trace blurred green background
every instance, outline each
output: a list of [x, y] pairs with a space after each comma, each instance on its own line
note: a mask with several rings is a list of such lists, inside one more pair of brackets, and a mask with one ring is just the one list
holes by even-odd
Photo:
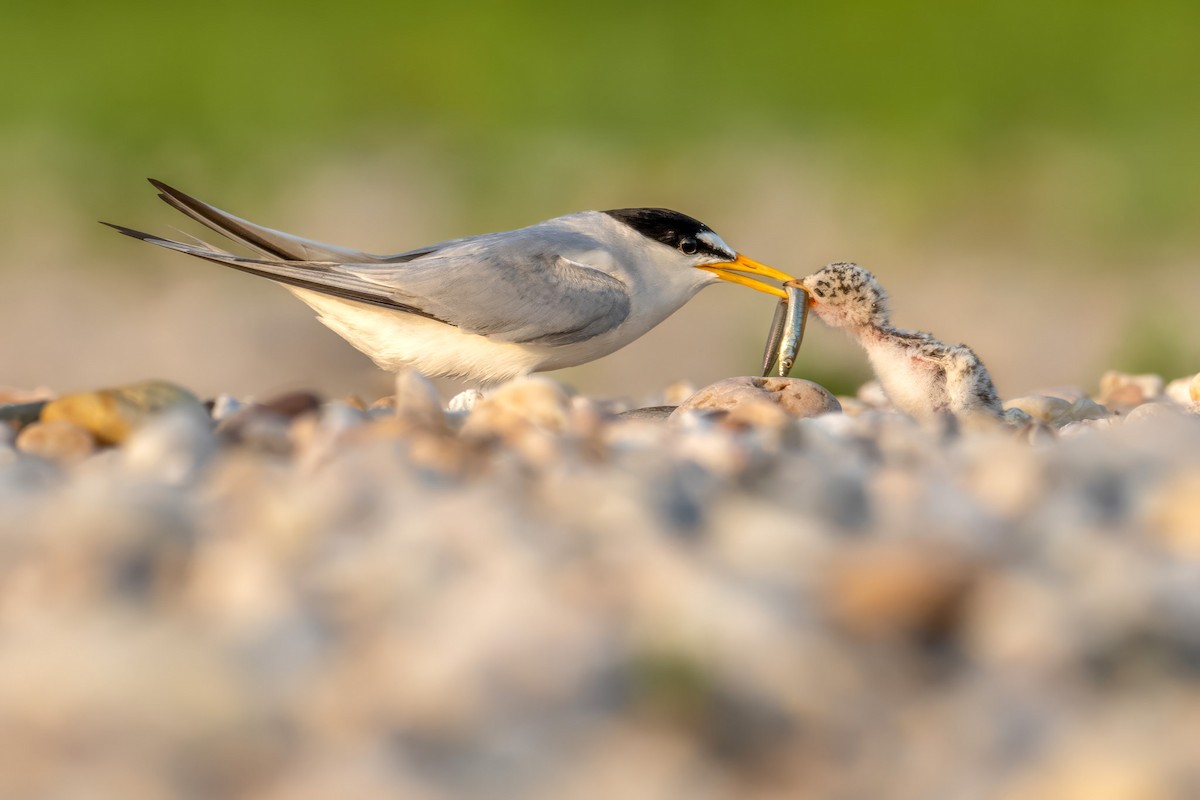
[[[312, 319], [308, 309], [271, 284], [125, 240], [94, 224], [98, 218], [162, 232], [182, 219], [155, 200], [143, 177], [155, 176], [243, 217], [319, 239], [389, 252], [468, 233], [511, 228], [583, 208], [664, 205], [698, 216], [750, 256], [801, 275], [831, 260], [857, 260], [876, 272], [893, 296], [896, 323], [971, 344], [991, 367], [1004, 397], [1063, 383], [1092, 388], [1104, 368], [1159, 372], [1169, 379], [1200, 370], [1200, 258], [1200, 5], [1182, 0], [1029, 2], [695, 3], [257, 3], [151, 4], [118, 0], [104, 4], [10, 2], [3, 12], [0, 227], [6, 243], [0, 304], [1, 384], [69, 389], [149, 376], [177, 380], [200, 391], [261, 394], [298, 386], [367, 394], [387, 392], [387, 377]], [[585, 390], [637, 398], [679, 378], [697, 383], [754, 371], [773, 306], [768, 297], [724, 285], [707, 290], [680, 313], [627, 350], [561, 377]], [[869, 374], [862, 355], [837, 335], [813, 325], [795, 373], [848, 392]]]

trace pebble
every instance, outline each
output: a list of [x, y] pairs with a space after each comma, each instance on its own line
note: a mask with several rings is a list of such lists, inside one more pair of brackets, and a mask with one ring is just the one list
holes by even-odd
[[1168, 399], [1192, 413], [1200, 413], [1200, 372], [1195, 375], [1188, 376], [1171, 381], [1166, 387], [1164, 392]]
[[50, 401], [55, 396], [50, 389], [43, 387], [31, 390], [12, 387], [0, 387], [0, 406], [9, 405], [18, 405]]
[[256, 404], [266, 411], [277, 414], [289, 420], [295, 419], [303, 415], [317, 412], [322, 404], [322, 399], [314, 393], [306, 391], [292, 391], [271, 398]]
[[218, 450], [218, 441], [212, 424], [189, 413], [167, 412], [154, 418], [134, 432], [121, 448], [124, 465], [129, 472], [145, 479], [172, 485], [184, 485], [197, 479]]
[[497, 387], [478, 401], [462, 425], [462, 433], [466, 435], [519, 435], [531, 429], [537, 429], [552, 432], [561, 432], [566, 428], [569, 417], [569, 398], [563, 387], [553, 380], [538, 375], [516, 379]]
[[1126, 410], [1141, 404], [1162, 398], [1164, 394], [1164, 381], [1160, 376], [1148, 374], [1135, 375], [1113, 371], [1108, 371], [1103, 374], [1100, 380], [1097, 402], [1109, 408]]
[[41, 421], [64, 421], [73, 423], [89, 431], [102, 444], [120, 444], [137, 428], [156, 416], [166, 411], [190, 414], [198, 419], [209, 419], [208, 413], [195, 395], [183, 388], [163, 381], [149, 381], [116, 388], [66, 395], [49, 402], [41, 411]]
[[230, 394], [220, 394], [213, 401], [210, 415], [214, 421], [220, 422], [232, 416], [246, 406], [246, 404]]
[[397, 374], [395, 385], [396, 390], [393, 401], [393, 410], [396, 418], [415, 428], [432, 431], [442, 431], [446, 429], [447, 422], [438, 393], [432, 382], [414, 370], [405, 370]]
[[1174, 404], [1163, 402], [1148, 402], [1135, 407], [1124, 417], [1124, 425], [1131, 426], [1180, 418], [1186, 415], [1184, 411]]
[[32, 402], [12, 403], [0, 405], [0, 422], [4, 423], [11, 429], [18, 430], [38, 420], [48, 401], [36, 401]]
[[1045, 423], [1054, 427], [1059, 427], [1071, 422], [1093, 419], [1102, 419], [1108, 416], [1108, 409], [1086, 397], [1081, 397], [1073, 401], [1059, 397], [1046, 395], [1030, 395], [1005, 401], [1003, 406], [1006, 411], [1015, 409], [1025, 413], [1035, 420]]
[[877, 638], [948, 635], [955, 626], [974, 571], [958, 556], [940, 547], [930, 547], [919, 542], [881, 544], [853, 549], [835, 558], [826, 575], [826, 603], [833, 619], [856, 635]]
[[465, 414], [470, 412], [483, 397], [483, 393], [477, 389], [467, 389], [453, 396], [447, 405], [447, 411], [454, 414]]
[[662, 405], [667, 406], [677, 406], [696, 393], [697, 389], [694, 383], [687, 381], [675, 381], [667, 386], [662, 393]]
[[33, 422], [21, 430], [16, 439], [16, 446], [20, 451], [56, 461], [71, 462], [79, 461], [91, 455], [96, 449], [96, 443], [91, 433], [82, 427], [66, 421]]
[[152, 797], [694, 797], [698, 789], [715, 797], [1190, 797], [1195, 786], [1200, 562], [1200, 422], [1177, 398], [1192, 376], [1122, 414], [1107, 414], [1080, 392], [1048, 391], [1029, 402], [1044, 415], [1019, 437], [1004, 426], [928, 426], [854, 397], [854, 411], [797, 419], [784, 407], [791, 382], [760, 387], [727, 406], [670, 411], [672, 387], [631, 412], [623, 400], [578, 396], [544, 376], [511, 382], [448, 413], [425, 382], [410, 377], [374, 409], [300, 393], [258, 404], [213, 401], [219, 427], [189, 411], [148, 413], [121, 442], [66, 468], [25, 448], [54, 429], [92, 436], [62, 420], [0, 426], [0, 731], [7, 746], [0, 795]]
[[679, 405], [672, 416], [680, 416], [692, 410], [737, 412], [750, 421], [757, 419], [775, 424], [781, 419], [771, 408], [782, 411], [792, 418], [805, 418], [840, 411], [840, 405], [835, 397], [823, 387], [813, 382], [796, 378], [760, 377], [746, 376], [725, 379], [701, 389]]
[[1193, 559], [1200, 563], [1200, 469], [1194, 468], [1170, 479], [1153, 494], [1148, 503], [1148, 527], [1154, 537], [1165, 547], [1179, 556]]
[[858, 390], [856, 394], [857, 399], [871, 409], [884, 410], [891, 410], [892, 404], [878, 381], [872, 380], [863, 384]]
[[671, 405], [660, 405], [627, 410], [618, 414], [619, 419], [631, 420], [666, 421], [671, 415], [676, 410], [677, 406]]

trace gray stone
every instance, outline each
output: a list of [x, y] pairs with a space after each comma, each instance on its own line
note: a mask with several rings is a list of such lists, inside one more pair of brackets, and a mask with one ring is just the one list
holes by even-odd
[[624, 420], [637, 420], [664, 421], [670, 417], [677, 407], [673, 405], [662, 405], [633, 409], [619, 413], [617, 417]]

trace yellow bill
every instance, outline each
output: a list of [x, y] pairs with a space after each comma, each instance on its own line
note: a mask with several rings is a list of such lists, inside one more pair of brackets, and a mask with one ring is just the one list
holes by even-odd
[[747, 287], [782, 298], [787, 297], [786, 293], [781, 287], [772, 285], [740, 273], [747, 273], [764, 277], [783, 282], [794, 280], [794, 277], [748, 258], [739, 253], [734, 261], [699, 266], [698, 268], [711, 272], [720, 279]]

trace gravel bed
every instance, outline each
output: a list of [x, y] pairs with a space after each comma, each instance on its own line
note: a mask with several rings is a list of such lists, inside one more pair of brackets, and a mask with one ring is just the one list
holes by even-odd
[[416, 375], [400, 376], [395, 397], [373, 404], [297, 393], [260, 402], [224, 396], [205, 402], [179, 387], [157, 382], [57, 397], [48, 392], [0, 391], [0, 795], [7, 797], [234, 798], [825, 798], [1073, 800], [1200, 797], [1200, 379], [1107, 374], [1094, 397], [1072, 388], [1008, 401], [1033, 418], [1027, 425], [920, 423], [888, 410], [876, 386], [838, 399], [797, 386], [707, 408], [677, 386], [637, 410], [623, 401], [573, 395], [549, 378], [526, 379], [448, 402]]

